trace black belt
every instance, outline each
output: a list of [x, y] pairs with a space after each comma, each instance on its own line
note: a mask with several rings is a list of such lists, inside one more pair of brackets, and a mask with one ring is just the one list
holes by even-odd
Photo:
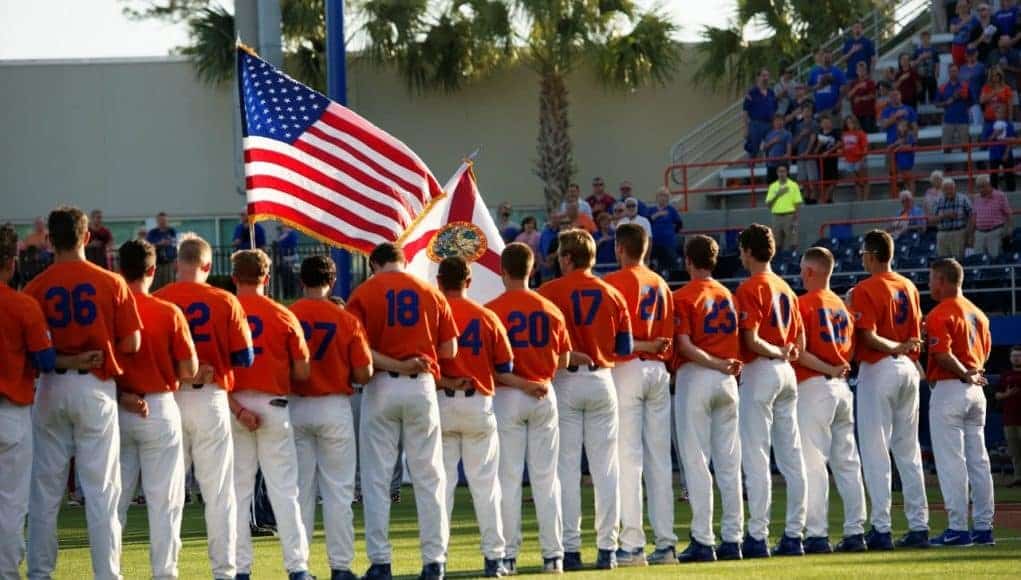
[[285, 398], [274, 398], [269, 401], [269, 405], [277, 407], [286, 408], [288, 405], [288, 400]]
[[952, 229], [937, 229], [938, 233], [948, 233], [961, 231], [965, 229], [965, 225], [961, 227]]
[[[456, 392], [454, 389], [450, 389], [444, 388], [443, 390], [446, 396], [452, 398], [455, 396]], [[464, 391], [466, 397], [473, 397], [476, 392], [476, 388], [470, 388]]]
[[[68, 373], [70, 369], [61, 368], [57, 368], [53, 371], [59, 375], [64, 375]], [[88, 375], [90, 371], [85, 369], [74, 369], [78, 375]]]
[[986, 229], [978, 229], [978, 231], [982, 233], [986, 233], [1005, 228], [1004, 227], [1004, 223], [1000, 225], [992, 228]]
[[[565, 368], [569, 372], [574, 373], [579, 371], [581, 367], [578, 365], [570, 365]], [[586, 365], [589, 371], [594, 371], [598, 370], [602, 368], [599, 364], [592, 364]]]
[[194, 383], [190, 386], [194, 389], [202, 389], [205, 385], [206, 384], [200, 383]]
[[387, 371], [389, 375], [393, 378], [398, 378], [403, 376], [414, 379], [418, 377], [418, 373], [416, 373], [408, 375], [403, 375], [400, 373], [393, 371]]

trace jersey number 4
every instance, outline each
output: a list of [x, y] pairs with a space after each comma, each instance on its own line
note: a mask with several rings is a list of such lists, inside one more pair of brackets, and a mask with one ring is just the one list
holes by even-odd
[[62, 287], [50, 287], [44, 297], [58, 316], [47, 318], [49, 325], [55, 328], [67, 327], [72, 321], [81, 326], [91, 325], [95, 321], [97, 314], [96, 303], [88, 298], [96, 296], [96, 290], [92, 284], [82, 283], [69, 290]]

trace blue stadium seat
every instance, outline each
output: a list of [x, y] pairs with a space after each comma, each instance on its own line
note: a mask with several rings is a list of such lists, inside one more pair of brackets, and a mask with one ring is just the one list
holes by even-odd
[[986, 265], [990, 263], [990, 257], [986, 254], [973, 254], [964, 258], [962, 264], [965, 266], [973, 266]]

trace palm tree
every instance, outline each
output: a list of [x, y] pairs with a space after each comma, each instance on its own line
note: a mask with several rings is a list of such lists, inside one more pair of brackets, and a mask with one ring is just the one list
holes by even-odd
[[[638, 11], [631, 0], [450, 0], [439, 6], [426, 0], [360, 0], [354, 3], [365, 21], [366, 53], [377, 65], [394, 64], [412, 91], [456, 91], [518, 61], [535, 70], [539, 81], [539, 130], [534, 173], [542, 180], [548, 209], [556, 209], [575, 171], [569, 128], [567, 77], [587, 63], [608, 87], [624, 90], [670, 81], [681, 57], [673, 38], [678, 26], [656, 13]], [[232, 76], [232, 47], [223, 46], [221, 38], [233, 38], [233, 19], [228, 12], [208, 0], [124, 0], [146, 8], [133, 10], [136, 16], [187, 20], [191, 33], [191, 45], [181, 51], [193, 57], [199, 76], [209, 82], [220, 82]], [[285, 67], [297, 79], [320, 89], [325, 85], [323, 0], [281, 0]]]

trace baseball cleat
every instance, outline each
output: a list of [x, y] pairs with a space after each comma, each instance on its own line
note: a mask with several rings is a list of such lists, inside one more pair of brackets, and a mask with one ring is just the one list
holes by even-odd
[[542, 570], [543, 574], [561, 574], [564, 572], [563, 561], [561, 558], [544, 558]]
[[833, 552], [833, 549], [828, 538], [829, 537], [808, 537], [803, 544], [803, 549], [805, 554], [828, 554]]
[[687, 548], [678, 555], [677, 559], [679, 563], [711, 562], [717, 560], [716, 552], [713, 546], [703, 544], [692, 538]]
[[618, 566], [647, 566], [648, 564], [643, 549], [639, 548], [633, 551], [629, 551], [622, 548], [616, 551], [616, 560]]
[[445, 570], [444, 564], [435, 562], [424, 565], [420, 574], [419, 580], [444, 580]]
[[502, 559], [484, 559], [484, 577], [502, 577], [507, 575], [507, 570], [503, 565]]
[[863, 552], [868, 550], [864, 534], [856, 534], [854, 535], [846, 536], [839, 542], [835, 548], [835, 552], [845, 552], [849, 553], [858, 552]]
[[801, 538], [788, 536], [785, 533], [771, 553], [775, 556], [805, 556], [805, 551]]
[[358, 577], [354, 573], [349, 570], [332, 569], [331, 574], [330, 580], [358, 580]]
[[995, 546], [996, 544], [992, 529], [987, 530], [975, 530], [971, 532], [972, 541], [975, 545], [986, 546]]
[[649, 565], [676, 564], [677, 560], [676, 551], [674, 546], [668, 546], [668, 547], [656, 549], [655, 551], [646, 558]]
[[941, 534], [931, 539], [929, 543], [934, 546], [961, 547], [966, 547], [974, 545], [970, 531], [962, 531], [947, 529]]
[[611, 570], [617, 568], [616, 554], [614, 550], [607, 550], [599, 549], [597, 554], [596, 569], [605, 570]]
[[580, 552], [565, 552], [563, 560], [563, 571], [568, 572], [582, 570], [583, 566], [582, 560]]
[[766, 558], [770, 557], [770, 552], [765, 538], [760, 540], [748, 535], [744, 539], [741, 549], [742, 554], [744, 559], [761, 558]]
[[743, 556], [740, 543], [734, 542], [723, 542], [716, 550], [717, 559], [721, 561], [730, 560], [739, 560], [743, 559]]
[[508, 557], [503, 560], [503, 566], [505, 570], [505, 575], [508, 576], [517, 575], [516, 557]]
[[401, 498], [401, 494], [399, 491], [391, 494], [391, 503], [396, 504], [400, 504], [402, 500]]
[[248, 573], [239, 573], [235, 575], [235, 580], [251, 580], [250, 578], [250, 574]]
[[315, 580], [315, 577], [311, 575], [306, 571], [299, 571], [295, 572], [290, 572], [288, 576], [288, 580]]
[[869, 531], [864, 537], [868, 551], [882, 551], [893, 550], [894, 546], [891, 532], [880, 532], [873, 527]]
[[[927, 530], [913, 530], [915, 531], [910, 531], [896, 542], [896, 546], [899, 548], [918, 548], [922, 549], [930, 547], [930, 542]], [[970, 544], [970, 534], [967, 532], [960, 532], [968, 536], [968, 540]]]
[[392, 580], [391, 564], [387, 563], [388, 564], [372, 564], [363, 578], [363, 580]]

